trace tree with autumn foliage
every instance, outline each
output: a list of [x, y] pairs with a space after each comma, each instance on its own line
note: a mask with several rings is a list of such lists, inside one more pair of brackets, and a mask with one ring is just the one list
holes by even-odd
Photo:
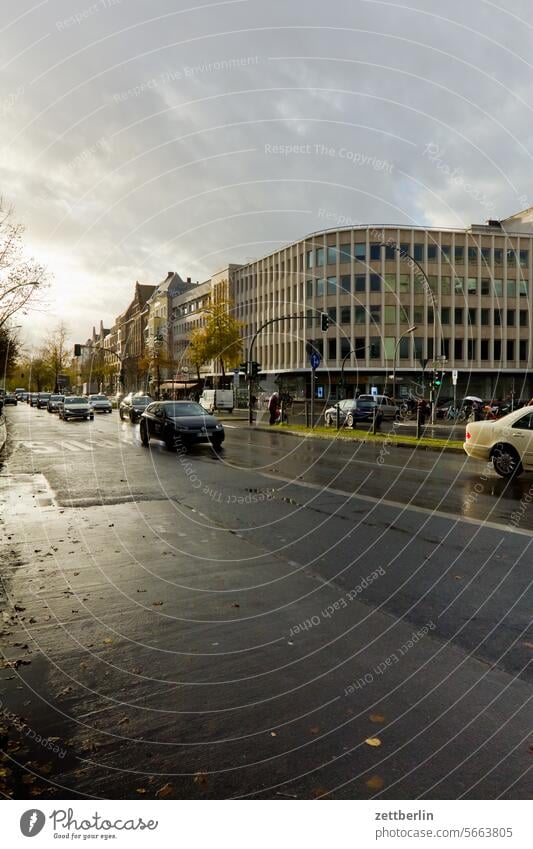
[[238, 364], [242, 354], [241, 323], [233, 316], [233, 304], [227, 294], [227, 284], [222, 283], [218, 286], [209, 305], [204, 307], [205, 319], [204, 326], [193, 331], [189, 340], [188, 359], [196, 366], [198, 373], [200, 367], [206, 363], [213, 361], [219, 364], [222, 375], [221, 380], [225, 382], [226, 370]]
[[13, 208], [6, 206], [0, 197], [0, 328], [7, 326], [9, 319], [17, 313], [26, 314], [30, 308], [34, 308], [38, 305], [43, 293], [49, 282], [49, 275], [45, 268], [33, 258], [28, 256], [23, 242], [24, 226], [13, 219]]

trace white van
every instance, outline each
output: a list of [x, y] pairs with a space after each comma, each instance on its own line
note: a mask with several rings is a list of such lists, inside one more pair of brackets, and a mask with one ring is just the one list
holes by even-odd
[[211, 413], [215, 410], [222, 411], [233, 412], [234, 404], [234, 397], [233, 390], [228, 390], [218, 389], [216, 390], [209, 389], [204, 390], [199, 400], [200, 405], [206, 410]]

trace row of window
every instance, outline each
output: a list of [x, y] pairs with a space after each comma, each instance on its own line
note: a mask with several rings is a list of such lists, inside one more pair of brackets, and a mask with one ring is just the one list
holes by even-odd
[[[453, 309], [444, 307], [439, 310], [441, 324], [446, 325], [451, 324], [452, 316], [454, 325], [463, 325], [466, 319], [469, 325], [476, 326], [479, 318], [480, 326], [493, 326], [529, 327], [529, 314], [527, 310], [498, 310], [470, 308], [466, 309], [461, 307]], [[383, 312], [380, 304], [370, 305], [368, 309], [364, 306], [356, 305], [353, 311], [355, 324], [365, 324], [367, 315], [371, 323], [381, 324], [382, 314], [385, 324], [396, 324], [398, 317], [401, 323], [410, 324], [408, 312], [402, 307], [395, 305], [385, 305]], [[351, 324], [352, 318], [351, 306], [339, 308], [331, 307], [327, 310], [331, 324]], [[430, 306], [427, 310], [422, 306], [413, 308], [413, 323], [417, 325], [434, 324], [434, 310]], [[319, 325], [320, 317], [317, 312], [307, 309], [306, 316], [307, 326]]]
[[[501, 362], [503, 354], [508, 362], [514, 362], [517, 354], [520, 361], [528, 361], [528, 340], [508, 340], [505, 344], [500, 340], [454, 339], [453, 346], [450, 339], [442, 339], [442, 354], [449, 360], [453, 348], [453, 360], [458, 361], [476, 361], [476, 360]], [[335, 361], [338, 354], [342, 359], [354, 349], [356, 358], [363, 360], [368, 356], [370, 360], [391, 360], [395, 358], [396, 337], [370, 337], [368, 345], [365, 337], [355, 338], [353, 348], [350, 340], [343, 338], [338, 346], [336, 339], [326, 339], [328, 359]], [[412, 358], [421, 361], [424, 355], [423, 339], [415, 337], [412, 341], [406, 337], [400, 341], [398, 354], [400, 359], [408, 360]], [[314, 347], [324, 356], [324, 339], [318, 339], [313, 342]], [[428, 359], [433, 357], [433, 340], [428, 340], [427, 353]]]
[[[441, 276], [441, 295], [450, 295], [453, 289], [456, 294], [462, 294], [503, 297], [504, 281], [500, 278], [485, 278], [454, 276]], [[352, 283], [351, 275], [343, 275], [338, 278], [336, 276], [306, 280], [306, 299], [335, 295], [338, 290], [341, 294], [362, 293], [367, 290], [367, 275], [355, 275]], [[411, 290], [411, 276], [407, 274], [397, 275], [392, 273], [383, 275], [373, 274], [368, 275], [368, 290], [373, 293], [386, 292], [408, 294]], [[507, 297], [516, 297], [518, 292], [520, 297], [527, 297], [529, 289], [528, 280], [519, 280], [511, 279], [506, 282]], [[423, 276], [414, 276], [413, 290], [415, 294], [423, 294], [427, 289], [427, 284]], [[438, 275], [428, 275], [429, 287], [434, 295], [438, 293]]]
[[[527, 268], [529, 261], [529, 251], [524, 249], [519, 250], [487, 247], [470, 246], [465, 250], [464, 246], [456, 245], [452, 251], [451, 245], [419, 244], [415, 243], [412, 248], [409, 244], [391, 245], [383, 245], [379, 243], [372, 243], [367, 247], [366, 242], [354, 243], [353, 255], [350, 244], [341, 244], [338, 249], [334, 246], [316, 248], [306, 251], [306, 267], [310, 268], [336, 264], [337, 258], [341, 264], [350, 262], [352, 258], [359, 261], [380, 261], [384, 255], [385, 260], [394, 260], [398, 254], [402, 257], [411, 257], [418, 262], [436, 262], [440, 253], [443, 261], [452, 262], [452, 252], [454, 264], [463, 264], [466, 256], [469, 263], [477, 264], [478, 260], [485, 264], [503, 265], [505, 257], [509, 266], [516, 266], [518, 262], [522, 268]], [[281, 273], [285, 271], [284, 263], [281, 263]]]

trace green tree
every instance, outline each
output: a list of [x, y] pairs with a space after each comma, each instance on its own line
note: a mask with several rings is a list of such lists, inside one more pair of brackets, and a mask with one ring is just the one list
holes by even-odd
[[[14, 333], [5, 326], [0, 328], [0, 385], [5, 386], [10, 377], [16, 373], [17, 369], [17, 362], [19, 354], [19, 344], [18, 339]], [[23, 384], [17, 384], [22, 386]]]

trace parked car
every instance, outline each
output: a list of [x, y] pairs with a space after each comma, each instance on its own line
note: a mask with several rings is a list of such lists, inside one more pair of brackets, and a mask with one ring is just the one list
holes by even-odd
[[8, 404], [17, 406], [17, 398], [15, 394], [11, 392], [7, 392], [3, 398], [3, 403], [7, 406]]
[[59, 406], [60, 402], [64, 401], [65, 396], [58, 394], [52, 394], [48, 400], [47, 409], [48, 413], [57, 413], [59, 410]]
[[224, 411], [232, 413], [234, 408], [234, 395], [233, 390], [217, 389], [209, 389], [203, 391], [199, 399], [199, 403], [203, 408], [211, 413], [215, 410]]
[[52, 393], [39, 392], [37, 398], [36, 405], [38, 409], [42, 409], [47, 407], [50, 398]]
[[495, 421], [485, 421], [469, 422], [466, 428], [464, 449], [468, 456], [485, 461], [491, 461], [497, 474], [505, 478], [516, 477], [524, 471], [533, 471], [533, 409], [526, 407], [515, 411]]
[[357, 400], [374, 402], [377, 404], [379, 412], [382, 414], [383, 418], [389, 418], [394, 419], [396, 416], [398, 411], [398, 407], [394, 400], [387, 395], [383, 395], [361, 394]]
[[140, 426], [140, 436], [143, 445], [147, 446], [151, 437], [165, 442], [167, 448], [172, 449], [182, 445], [186, 450], [194, 443], [210, 443], [217, 451], [221, 448], [225, 435], [223, 426], [214, 416], [207, 414], [203, 407], [198, 403], [189, 401], [164, 401], [151, 403], [142, 414]]
[[119, 406], [119, 415], [121, 420], [129, 418], [132, 423], [137, 422], [149, 404], [153, 403], [153, 399], [148, 395], [140, 393], [131, 392], [123, 398]]
[[99, 394], [89, 395], [89, 402], [91, 406], [95, 412], [112, 413], [112, 405], [107, 396]]
[[65, 421], [72, 418], [94, 420], [94, 412], [87, 397], [83, 396], [65, 396], [64, 400], [59, 403], [58, 408], [59, 418]]
[[336, 426], [337, 422], [337, 406], [339, 409], [339, 424], [342, 426], [353, 427], [359, 421], [372, 421], [375, 408], [377, 411], [376, 415], [378, 425], [383, 417], [375, 402], [363, 400], [359, 399], [348, 399], [342, 400], [333, 406], [327, 409], [325, 413], [325, 422], [327, 426]]
[[17, 401], [21, 401], [24, 400], [25, 390], [24, 388], [17, 388], [13, 391], [17, 399]]
[[31, 393], [30, 398], [30, 406], [32, 407], [37, 406], [37, 403], [39, 394], [40, 393], [36, 392], [35, 393]]

